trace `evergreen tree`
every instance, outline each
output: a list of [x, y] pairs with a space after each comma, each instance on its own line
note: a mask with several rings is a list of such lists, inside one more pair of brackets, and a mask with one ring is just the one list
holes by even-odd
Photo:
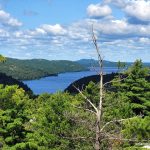
[[52, 95], [48, 94], [43, 94], [33, 101], [31, 105], [33, 106], [32, 109], [31, 114], [31, 119], [28, 126], [29, 128], [32, 132], [27, 134], [27, 137], [30, 142], [32, 141], [37, 144], [39, 149], [42, 150], [50, 150], [48, 149], [55, 150], [60, 150], [73, 149], [73, 143], [72, 143], [70, 138], [72, 133], [72, 129], [71, 129], [73, 125], [69, 117], [68, 119], [68, 114], [71, 110], [70, 109], [69, 102], [71, 97], [67, 94], [63, 93], [57, 93]]
[[32, 149], [34, 150], [36, 146], [32, 143], [28, 143], [26, 136], [29, 131], [26, 128], [26, 124], [29, 120], [28, 115], [28, 111], [27, 107], [26, 107], [29, 101], [29, 97], [27, 96], [23, 90], [24, 89], [19, 89], [18, 86], [8, 86], [4, 87], [3, 85], [0, 85], [0, 143], [4, 150], [7, 149], [12, 150], [19, 149], [21, 150], [30, 149], [28, 150]]
[[[149, 69], [145, 67], [143, 67], [142, 62], [141, 60], [137, 60], [133, 65], [133, 66], [129, 68], [127, 72], [125, 74], [126, 78], [120, 82], [114, 82], [113, 86], [115, 87], [118, 93], [124, 94], [125, 97], [127, 97], [127, 102], [128, 100], [131, 104], [131, 107], [133, 111], [136, 115], [150, 115], [150, 82], [146, 79], [150, 76], [149, 73]], [[116, 79], [117, 81], [117, 78]]]

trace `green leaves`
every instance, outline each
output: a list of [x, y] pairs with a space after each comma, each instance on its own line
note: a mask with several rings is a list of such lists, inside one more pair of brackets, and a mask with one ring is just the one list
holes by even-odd
[[28, 116], [25, 110], [27, 107], [29, 99], [28, 95], [26, 95], [22, 89], [18, 89], [18, 86], [7, 86], [5, 87], [1, 86], [0, 89], [0, 94], [1, 92], [0, 99], [0, 136], [3, 140], [4, 148], [5, 150], [5, 146], [9, 148], [7, 149], [15, 149], [14, 146], [19, 143], [27, 141], [26, 140], [26, 135], [28, 131], [28, 130], [25, 129], [25, 125], [28, 120]]
[[135, 114], [139, 115], [144, 114], [142, 115], [147, 115], [149, 114], [149, 110], [150, 94], [149, 96], [150, 90], [150, 83], [147, 79], [148, 76], [150, 76], [149, 73], [149, 69], [145, 67], [143, 67], [141, 60], [137, 60], [133, 65], [133, 66], [128, 69], [126, 73], [127, 78], [123, 80], [123, 81], [116, 84], [114, 84], [114, 88], [115, 86], [118, 92], [119, 91], [123, 94], [124, 92], [124, 96], [126, 96], [131, 104], [132, 109]]
[[132, 119], [128, 120], [124, 122], [124, 126], [122, 132], [126, 138], [134, 139], [138, 139], [137, 140], [145, 142], [145, 140], [147, 140], [147, 142], [150, 137], [150, 117], [148, 116], [144, 118], [139, 117], [135, 117]]
[[[84, 149], [82, 150], [93, 149], [93, 140], [95, 137], [95, 114], [91, 113], [88, 109], [92, 110], [93, 109], [85, 99], [80, 94], [74, 95], [70, 95], [67, 93], [43, 94], [31, 100], [28, 95], [21, 89], [16, 86], [6, 86], [0, 85], [0, 140], [3, 146], [3, 150], [39, 150], [65, 150], [69, 149], [73, 150]], [[109, 86], [110, 90], [103, 90], [104, 97], [103, 102], [103, 116], [101, 128], [105, 126], [103, 133], [107, 133], [108, 136], [116, 138], [132, 139], [139, 141], [150, 139], [150, 84], [146, 77], [150, 75], [146, 68], [142, 67], [141, 61], [137, 61], [126, 73], [124, 76], [127, 78], [119, 82], [115, 82]], [[99, 87], [92, 82], [91, 81], [83, 92], [84, 95], [90, 99], [93, 104], [98, 105], [99, 99]], [[126, 146], [134, 145], [137, 142], [124, 142], [122, 139], [110, 140], [106, 137], [107, 141], [104, 138], [102, 146], [105, 150], [111, 142], [113, 148], [119, 149], [121, 146], [126, 149], [131, 149]], [[143, 118], [135, 116], [141, 114]], [[114, 80], [116, 81], [121, 78], [118, 77]]]
[[[62, 60], [50, 61], [42, 59], [25, 60], [21, 60], [17, 59], [7, 58], [7, 60], [4, 64], [0, 63], [0, 68], [1, 72], [5, 73], [6, 75], [11, 76], [16, 79], [23, 80], [27, 80], [36, 79], [52, 75], [57, 75], [58, 73], [69, 72], [86, 70], [86, 68], [79, 64], [75, 62], [71, 61]], [[2, 57], [0, 54], [0, 62], [4, 62], [5, 61], [5, 57]]]
[[39, 147], [41, 150], [43, 146], [45, 150], [46, 149], [69, 149], [70, 140], [66, 137], [70, 137], [71, 133], [71, 127], [70, 120], [67, 115], [67, 111], [68, 113], [70, 111], [69, 102], [71, 98], [72, 97], [67, 94], [63, 93], [55, 93], [57, 94], [50, 95], [44, 94], [40, 96], [35, 100], [33, 101], [32, 105], [34, 105], [34, 107], [32, 111], [32, 120], [29, 124], [30, 128], [31, 129], [33, 133], [27, 135], [29, 141], [34, 141]]
[[0, 62], [4, 62], [3, 63], [7, 60], [6, 59], [4, 56], [0, 55]]

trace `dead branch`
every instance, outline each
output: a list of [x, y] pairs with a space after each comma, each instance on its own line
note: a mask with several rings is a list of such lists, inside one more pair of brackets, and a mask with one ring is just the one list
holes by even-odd
[[87, 111], [91, 113], [92, 113], [96, 114], [97, 113], [92, 110], [78, 106], [73, 105], [71, 104], [73, 107]]
[[66, 137], [62, 136], [62, 138], [72, 140], [85, 140], [89, 139], [94, 140], [94, 138], [92, 137]]
[[113, 138], [109, 137], [111, 138], [108, 137], [109, 140], [118, 140], [122, 141], [135, 142], [140, 142], [138, 141], [142, 142], [146, 142], [150, 140], [149, 139], [145, 140], [132, 139], [122, 138], [115, 138], [111, 137]]
[[[135, 117], [131, 117], [133, 118], [129, 118], [117, 120], [113, 120], [108, 122], [102, 127], [100, 131], [102, 132], [109, 124], [113, 123], [122, 122], [128, 120], [134, 119]], [[135, 116], [137, 117], [139, 116]], [[139, 117], [141, 117], [140, 115]]]
[[98, 74], [96, 75], [100, 75], [100, 73], [96, 70], [94, 66], [90, 67]]
[[85, 100], [87, 100], [94, 109], [96, 112], [95, 113], [97, 113], [97, 111], [98, 111], [96, 107], [91, 101], [92, 100], [90, 100], [83, 94], [81, 90], [74, 85], [73, 86], [81, 95]]
[[103, 60], [100, 53], [99, 48], [97, 44], [97, 40], [95, 36], [93, 26], [92, 27], [92, 37], [93, 43], [96, 49], [98, 56], [98, 60], [100, 68], [101, 70], [102, 68], [102, 64]]
[[102, 118], [102, 105], [104, 96], [103, 93], [103, 86], [104, 88], [103, 83], [103, 60], [101, 56], [99, 46], [98, 48], [97, 40], [95, 36], [94, 30], [93, 29], [93, 25], [92, 28], [92, 39], [97, 53], [100, 70], [100, 74], [99, 72], [100, 77], [99, 88], [99, 95], [100, 93], [99, 101], [99, 105], [97, 109], [96, 120], [96, 130], [95, 145], [95, 150], [100, 150], [100, 143], [101, 143], [100, 141], [102, 137], [100, 130], [100, 126]]
[[122, 81], [128, 78], [128, 75], [127, 77], [120, 79], [116, 81], [113, 80], [105, 83], [105, 84], [102, 85], [105, 86], [108, 84], [118, 82]]
[[105, 134], [107, 133], [103, 134], [104, 136], [103, 140], [107, 139], [110, 140], [118, 140], [122, 141], [135, 142], [140, 142], [138, 141], [143, 142], [148, 142], [149, 140], [150, 139], [139, 140], [135, 138], [129, 138], [131, 139], [125, 138], [124, 138], [120, 135], [117, 136], [119, 137], [115, 136], [114, 137], [114, 133], [113, 135], [111, 134]]

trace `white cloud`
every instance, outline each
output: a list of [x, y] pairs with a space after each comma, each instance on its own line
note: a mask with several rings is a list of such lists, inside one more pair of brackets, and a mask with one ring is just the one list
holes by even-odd
[[137, 19], [138, 19], [142, 21], [150, 21], [150, 1], [142, 0], [133, 0], [129, 2], [127, 6], [126, 6], [124, 10], [125, 10], [125, 11], [129, 16], [134, 17]]
[[103, 3], [106, 4], [110, 4], [111, 3], [116, 6], [121, 7], [125, 7], [127, 2], [127, 0], [103, 0]]
[[46, 33], [50, 34], [59, 35], [63, 35], [67, 32], [66, 31], [60, 24], [53, 25], [45, 24], [41, 26], [41, 30], [42, 28]]
[[102, 5], [98, 4], [94, 5], [95, 4], [90, 4], [87, 9], [87, 13], [89, 17], [103, 17], [111, 15], [112, 11], [110, 7], [107, 5]]
[[31, 31], [29, 31], [29, 34], [32, 36], [37, 36], [40, 35], [38, 36], [42, 35], [46, 35], [46, 31], [44, 29], [40, 28], [36, 28], [35, 30]]
[[2, 38], [6, 37], [4, 38], [9, 37], [9, 32], [6, 31], [2, 29], [0, 29], [0, 38]]
[[[114, 60], [122, 59], [126, 60], [130, 59], [130, 61], [139, 56], [138, 51], [142, 51], [142, 58], [148, 60], [150, 56], [147, 54], [145, 54], [148, 50], [150, 39], [150, 25], [134, 24], [130, 24], [126, 18], [119, 19], [111, 18], [105, 18], [112, 13], [104, 13], [102, 19], [102, 13], [101, 15], [101, 19], [97, 19], [96, 18], [100, 16], [97, 12], [93, 12], [92, 16], [89, 15], [92, 18], [85, 19], [73, 23], [67, 26], [65, 26], [58, 24], [53, 25], [49, 24], [44, 24], [31, 30], [28, 29], [24, 30], [8, 30], [0, 24], [0, 34], [0, 53], [5, 54], [9, 54], [5, 56], [10, 56], [10, 51], [14, 50], [12, 56], [14, 57], [33, 58], [58, 59], [79, 59], [84, 57], [89, 58], [96, 56], [96, 54], [94, 55], [95, 50], [92, 41], [91, 32], [91, 28], [94, 24], [94, 30], [98, 39], [98, 43], [103, 51], [103, 55], [106, 56], [105, 59]], [[7, 22], [11, 22], [11, 15], [1, 10], [0, 17], [1, 24]], [[103, 6], [99, 4], [95, 6]], [[131, 58], [131, 54], [133, 54]]]
[[120, 35], [124, 34], [124, 35], [129, 33], [131, 30], [130, 31], [131, 26], [128, 25], [126, 21], [122, 20], [112, 20], [108, 22], [104, 22], [100, 23], [98, 21], [97, 28], [98, 29], [103, 33], [109, 35], [122, 34]]
[[150, 45], [150, 38], [141, 37], [139, 40], [140, 43], [141, 41], [141, 43]]
[[79, 50], [78, 53], [82, 55], [86, 54], [86, 51], [84, 50]]
[[2, 10], [0, 10], [0, 24], [5, 25], [12, 27], [17, 27], [22, 26], [22, 23], [21, 22], [14, 18], [8, 13]]

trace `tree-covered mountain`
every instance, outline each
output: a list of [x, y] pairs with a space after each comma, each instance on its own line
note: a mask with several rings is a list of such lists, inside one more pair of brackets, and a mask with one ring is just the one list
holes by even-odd
[[[4, 63], [0, 63], [0, 71], [1, 73], [5, 73], [6, 75], [11, 76], [16, 79], [23, 80], [28, 80], [37, 79], [43, 77], [49, 76], [56, 75], [60, 73], [67, 72], [81, 71], [89, 69], [89, 67], [98, 67], [98, 61], [93, 59], [82, 59], [77, 61], [59, 60], [52, 60], [38, 59], [22, 60], [10, 58], [6, 58], [6, 60]], [[113, 62], [104, 60], [104, 67], [117, 67], [117, 62]], [[142, 65], [146, 66], [150, 66], [150, 63], [145, 63]], [[132, 63], [126, 63], [126, 65], [127, 67], [132, 65]]]
[[[93, 59], [82, 59], [75, 61], [81, 65], [85, 66], [86, 67], [99, 67], [98, 61]], [[104, 60], [104, 67], [117, 67], [117, 63], [115, 62], [108, 61]]]
[[[98, 61], [93, 59], [81, 59], [77, 61], [76, 62], [83, 66], [87, 68], [92, 67], [99, 67]], [[118, 66], [118, 62], [114, 62], [105, 60], [103, 62], [103, 66], [106, 67], [117, 67]], [[134, 63], [132, 62], [123, 62], [127, 65], [125, 66], [128, 67], [132, 65]], [[143, 63], [144, 66], [150, 66], [150, 63]]]
[[22, 60], [17, 59], [7, 58], [7, 60], [5, 63], [1, 63], [0, 66], [0, 72], [5, 73], [10, 76], [11, 76], [16, 79], [23, 80], [35, 79], [43, 77], [52, 75], [56, 75], [59, 73], [76, 71], [80, 71], [85, 70], [85, 67], [77, 63], [72, 61], [62, 60], [52, 60], [52, 61], [41, 59]]

